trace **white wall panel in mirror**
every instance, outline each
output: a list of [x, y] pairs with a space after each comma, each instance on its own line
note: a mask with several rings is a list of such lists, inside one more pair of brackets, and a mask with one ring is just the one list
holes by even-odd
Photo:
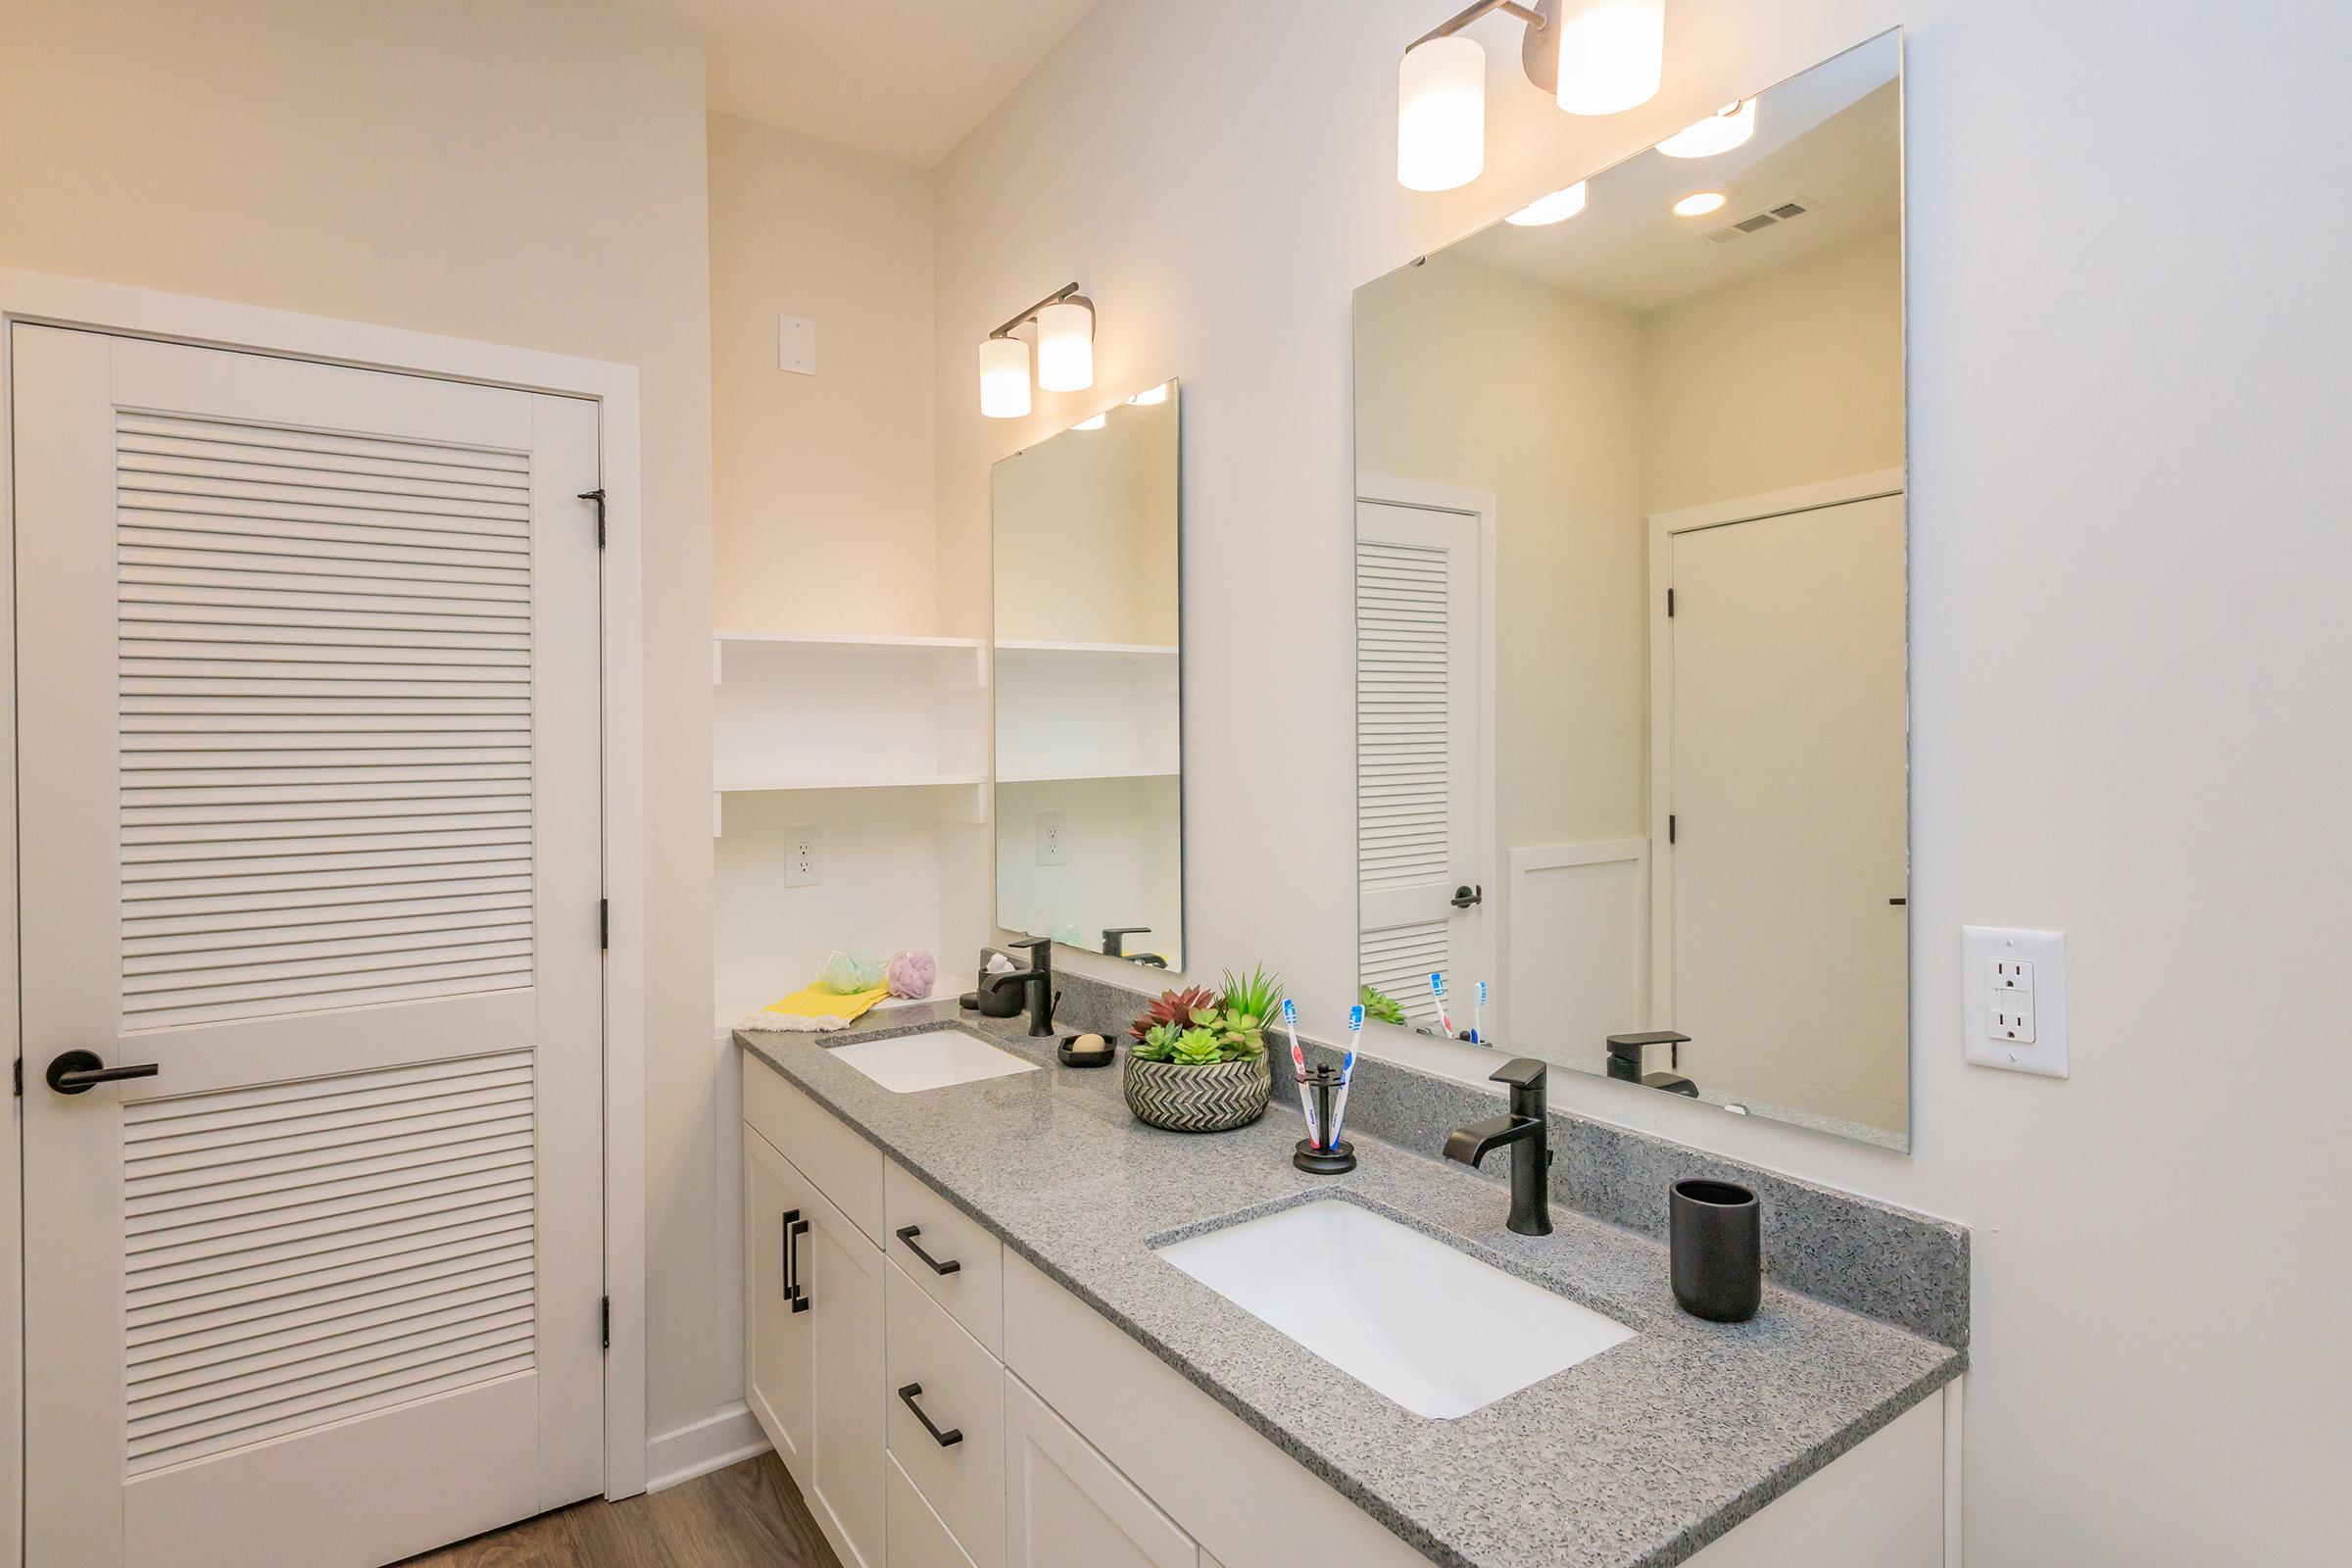
[[998, 463], [993, 474], [996, 900], [999, 926], [1145, 963], [1182, 966], [1182, 766], [1180, 722], [1179, 399], [1173, 382]]
[[1693, 157], [1653, 149], [1586, 179], [1584, 206], [1550, 222], [1500, 222], [1359, 289], [1355, 301], [1360, 978], [1413, 1028], [1437, 1028], [1431, 973], [1445, 973], [1451, 1025], [1501, 1049], [1894, 1148], [1908, 1147], [1907, 762], [1900, 53], [1890, 33], [1748, 100]]

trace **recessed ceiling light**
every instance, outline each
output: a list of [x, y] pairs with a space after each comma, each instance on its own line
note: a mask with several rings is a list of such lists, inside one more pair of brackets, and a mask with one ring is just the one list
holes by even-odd
[[1562, 221], [1581, 213], [1586, 208], [1588, 196], [1588, 182], [1581, 181], [1541, 198], [1507, 217], [1505, 222], [1524, 227], [1543, 226]]
[[1691, 159], [1717, 155], [1744, 145], [1753, 136], [1756, 122], [1756, 100], [1752, 98], [1728, 105], [1716, 114], [1694, 123], [1658, 144], [1656, 150], [1663, 155], [1680, 159]]
[[1724, 192], [1715, 190], [1690, 192], [1675, 201], [1671, 209], [1676, 216], [1690, 218], [1707, 216], [1720, 210], [1727, 204], [1728, 198]]

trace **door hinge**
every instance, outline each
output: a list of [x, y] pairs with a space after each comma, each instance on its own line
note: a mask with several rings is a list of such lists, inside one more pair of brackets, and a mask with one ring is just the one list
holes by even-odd
[[610, 900], [600, 900], [599, 929], [600, 951], [609, 951], [610, 943]]
[[603, 1348], [609, 1349], [611, 1345], [611, 1300], [609, 1295], [600, 1298], [600, 1329], [601, 1345]]
[[1678, 822], [1675, 814], [1669, 813], [1669, 845], [1676, 844], [1678, 837]]
[[1666, 612], [1670, 619], [1676, 614], [1676, 592], [1674, 588], [1670, 587], [1667, 592], [1666, 601]]
[[596, 510], [596, 542], [599, 549], [605, 549], [607, 541], [606, 491], [600, 487], [591, 491], [579, 493], [577, 499], [592, 502]]
[[22, 1098], [24, 1090], [24, 1066], [23, 1059], [20, 1055], [14, 1063], [14, 1092], [17, 1098]]

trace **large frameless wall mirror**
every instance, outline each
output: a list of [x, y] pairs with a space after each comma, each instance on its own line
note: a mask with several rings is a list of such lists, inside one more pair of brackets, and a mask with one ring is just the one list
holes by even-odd
[[1355, 298], [1360, 975], [1373, 1013], [1719, 1105], [1906, 1150], [1909, 1125], [1906, 630], [1900, 40], [1890, 32], [1360, 290]]
[[1182, 755], [1180, 725], [1179, 397], [1170, 381], [997, 464], [993, 473], [996, 910], [999, 926], [1152, 966], [1180, 968], [1183, 960]]

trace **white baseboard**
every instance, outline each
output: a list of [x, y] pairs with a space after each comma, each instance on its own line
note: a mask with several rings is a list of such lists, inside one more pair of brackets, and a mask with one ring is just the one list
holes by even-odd
[[655, 1493], [769, 1450], [770, 1444], [746, 1404], [737, 1400], [706, 1418], [649, 1440], [646, 1455], [646, 1493]]

